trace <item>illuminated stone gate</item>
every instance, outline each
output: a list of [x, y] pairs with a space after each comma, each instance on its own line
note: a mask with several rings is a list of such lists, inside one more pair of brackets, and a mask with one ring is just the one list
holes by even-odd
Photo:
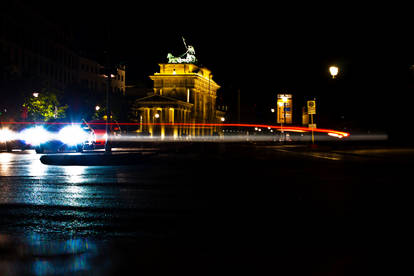
[[[154, 94], [150, 96], [136, 100], [134, 105], [134, 109], [137, 119], [140, 123], [140, 131], [147, 132], [151, 135], [159, 135], [162, 137], [169, 135], [174, 137], [188, 135], [194, 136], [205, 135], [211, 135], [219, 131], [219, 127], [211, 126], [205, 127], [183, 126], [178, 123], [221, 123], [225, 113], [216, 109], [216, 103], [217, 91], [220, 87], [212, 78], [211, 71], [206, 68], [195, 65], [194, 47], [188, 45], [187, 50], [191, 49], [189, 57], [188, 50], [186, 59], [180, 58], [176, 58], [169, 54], [169, 63], [159, 64], [161, 70], [150, 77], [153, 81], [153, 86]], [[166, 122], [170, 125], [158, 125]]]

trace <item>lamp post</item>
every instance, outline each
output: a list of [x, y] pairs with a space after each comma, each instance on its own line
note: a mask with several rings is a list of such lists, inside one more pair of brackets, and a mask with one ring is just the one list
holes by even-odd
[[107, 136], [105, 144], [105, 153], [111, 153], [110, 136], [110, 127], [111, 121], [110, 117], [111, 117], [110, 105], [109, 101], [110, 101], [111, 78], [112, 73], [111, 75], [109, 68], [108, 67], [107, 77], [107, 81], [106, 100], [106, 136]]
[[[339, 68], [336, 66], [334, 65], [329, 67], [329, 71], [332, 77], [333, 81], [332, 80], [332, 85], [330, 89], [334, 90], [336, 95], [338, 94], [338, 84], [339, 86], [338, 80], [335, 80], [339, 72]], [[335, 110], [331, 113], [336, 117], [339, 112], [339, 117], [343, 119], [344, 117], [343, 112], [344, 114], [344, 110], [343, 101], [336, 102], [335, 100]]]
[[153, 117], [153, 137], [154, 135], [159, 133], [160, 135], [160, 139], [161, 137], [161, 131], [160, 129], [161, 127], [159, 123], [160, 123], [160, 115], [159, 110], [154, 111], [156, 112]]

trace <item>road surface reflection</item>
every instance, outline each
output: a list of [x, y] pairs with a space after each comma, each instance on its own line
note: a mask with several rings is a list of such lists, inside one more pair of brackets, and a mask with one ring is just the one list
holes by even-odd
[[[0, 249], [3, 252], [9, 252], [8, 257], [9, 261], [1, 262], [0, 269], [0, 275], [79, 275], [79, 273], [84, 273], [91, 270], [94, 260], [98, 254], [98, 249], [95, 243], [87, 239], [81, 238], [72, 238], [64, 240], [51, 240], [44, 235], [33, 233], [24, 237], [13, 237], [9, 235], [0, 234]], [[100, 271], [99, 267], [94, 266], [94, 271]]]

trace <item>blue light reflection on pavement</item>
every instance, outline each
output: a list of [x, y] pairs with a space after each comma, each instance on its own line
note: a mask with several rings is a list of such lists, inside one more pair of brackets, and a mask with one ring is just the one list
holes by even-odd
[[97, 254], [95, 245], [86, 239], [79, 239], [59, 240], [53, 241], [47, 240], [47, 242], [43, 241], [41, 235], [34, 234], [27, 238], [28, 247], [32, 256], [36, 256], [36, 258], [32, 265], [32, 270], [36, 275], [65, 274], [91, 270], [90, 259]]
[[[0, 227], [0, 251], [13, 248], [13, 258], [5, 262], [1, 262], [0, 275], [75, 275], [85, 273], [89, 275], [102, 275], [106, 265], [100, 263], [103, 259], [97, 260], [100, 250], [97, 245], [97, 240], [88, 238], [91, 233], [95, 233], [95, 227], [106, 227], [99, 217], [112, 215], [105, 214], [107, 208], [129, 205], [126, 201], [120, 201], [119, 197], [128, 200], [127, 190], [125, 195], [120, 194], [124, 191], [116, 185], [134, 180], [128, 174], [129, 168], [102, 166], [97, 167], [75, 166], [50, 166], [42, 164], [39, 159], [40, 155], [29, 152], [0, 153], [0, 207], [4, 207], [10, 217], [18, 217], [24, 215], [25, 219], [16, 223], [9, 224], [10, 218], [2, 220]], [[100, 209], [99, 214], [88, 212], [94, 208]]]
[[105, 269], [105, 263], [100, 266], [95, 266], [96, 258], [99, 254], [96, 244], [87, 239], [79, 238], [73, 238], [65, 240], [50, 240], [47, 236], [36, 233], [33, 233], [22, 238], [12, 237], [9, 235], [0, 234], [0, 249], [9, 252], [7, 259], [1, 262], [0, 269], [0, 275], [4, 276], [13, 275], [84, 275], [87, 271], [89, 275], [96, 275], [103, 274], [103, 269]]
[[[32, 154], [0, 153], [0, 175], [1, 179], [0, 192], [0, 203], [9, 203], [43, 205], [82, 206], [97, 206], [106, 204], [98, 200], [104, 194], [107, 200], [111, 198], [115, 198], [118, 190], [116, 187], [105, 187], [104, 183], [118, 183], [117, 168], [97, 166], [93, 167], [77, 166], [50, 166], [42, 164], [39, 159], [40, 155]], [[13, 185], [17, 178], [20, 185]], [[96, 184], [100, 185], [99, 189], [96, 189]]]
[[[41, 155], [29, 151], [8, 153], [0, 152], [0, 237], [9, 237], [19, 241], [20, 246], [12, 246], [8, 248], [22, 248], [22, 253], [16, 252], [17, 258], [7, 261], [4, 267], [11, 267], [27, 273], [4, 273], [0, 270], [0, 275], [19, 275], [32, 274], [36, 275], [67, 274], [74, 275], [76, 271], [83, 275], [101, 275], [106, 266], [119, 268], [112, 258], [124, 253], [124, 248], [137, 250], [144, 258], [147, 254], [147, 248], [152, 248], [152, 243], [193, 232], [197, 225], [192, 225], [189, 219], [194, 211], [190, 209], [203, 203], [199, 198], [200, 194], [196, 194], [180, 181], [186, 179], [186, 171], [177, 170], [175, 163], [147, 164], [145, 162], [131, 166], [55, 166], [42, 164], [39, 159]], [[77, 254], [63, 249], [77, 247]], [[113, 245], [114, 241], [119, 241], [121, 249]], [[37, 256], [43, 250], [50, 253]], [[24, 252], [38, 252], [28, 256]], [[85, 248], [89, 248], [86, 252], [80, 253]], [[181, 179], [176, 184], [173, 179]], [[117, 261], [122, 263], [123, 257]], [[98, 250], [92, 250], [94, 245]]]

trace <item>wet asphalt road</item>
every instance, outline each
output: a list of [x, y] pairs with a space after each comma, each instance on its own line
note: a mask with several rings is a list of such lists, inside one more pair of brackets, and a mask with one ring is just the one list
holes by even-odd
[[125, 275], [149, 272], [153, 274], [193, 274], [210, 275], [219, 273], [236, 274], [243, 272], [254, 274], [307, 274], [328, 275], [365, 274], [369, 268], [366, 264], [381, 258], [379, 252], [393, 245], [384, 237], [406, 212], [407, 196], [404, 192], [411, 172], [414, 153], [411, 149], [314, 149], [298, 146], [260, 145], [228, 145], [214, 144], [160, 152], [139, 164], [124, 166], [66, 166], [44, 165], [33, 151], [8, 153], [0, 152], [0, 275]]

